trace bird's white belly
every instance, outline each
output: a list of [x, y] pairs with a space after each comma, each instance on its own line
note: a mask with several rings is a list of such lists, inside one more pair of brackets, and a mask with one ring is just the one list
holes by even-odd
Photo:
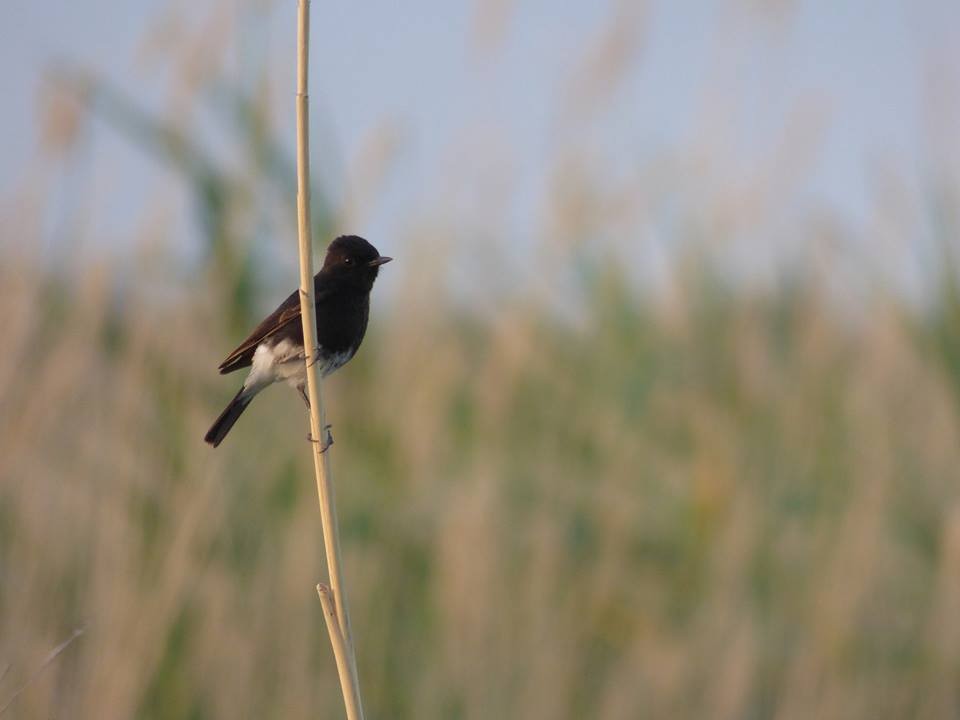
[[[256, 391], [276, 382], [286, 382], [295, 387], [304, 385], [306, 381], [306, 365], [300, 348], [288, 340], [283, 340], [273, 346], [263, 343], [256, 348], [252, 359], [251, 370], [244, 384], [245, 389]], [[320, 362], [320, 376], [326, 376], [350, 360], [352, 353], [344, 352], [335, 354]]]
[[295, 386], [305, 383], [305, 365], [304, 360], [298, 348], [288, 340], [284, 340], [274, 345], [263, 343], [256, 348], [252, 360], [250, 372], [244, 384], [245, 388], [258, 390], [276, 382], [285, 381]]

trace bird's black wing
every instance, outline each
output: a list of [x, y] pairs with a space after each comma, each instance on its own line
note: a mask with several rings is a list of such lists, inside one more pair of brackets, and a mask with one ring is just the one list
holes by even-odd
[[[256, 327], [244, 341], [233, 350], [219, 366], [220, 374], [226, 374], [251, 365], [254, 352], [259, 344], [265, 339], [288, 327], [293, 322], [301, 323], [301, 310], [299, 294], [299, 290], [295, 290], [266, 318]], [[323, 292], [320, 286], [319, 272], [314, 279], [315, 301], [319, 302]]]

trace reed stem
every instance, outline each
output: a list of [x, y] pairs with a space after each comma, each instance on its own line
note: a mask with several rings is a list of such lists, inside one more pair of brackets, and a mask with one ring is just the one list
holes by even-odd
[[297, 141], [297, 199], [300, 275], [300, 296], [306, 363], [308, 397], [310, 402], [311, 442], [329, 578], [329, 595], [319, 592], [337, 665], [348, 720], [362, 720], [363, 716], [342, 567], [333, 484], [329, 464], [330, 448], [325, 445], [326, 427], [318, 365], [315, 361], [317, 348], [310, 209], [309, 158], [308, 125], [309, 0], [298, 0], [296, 123]]

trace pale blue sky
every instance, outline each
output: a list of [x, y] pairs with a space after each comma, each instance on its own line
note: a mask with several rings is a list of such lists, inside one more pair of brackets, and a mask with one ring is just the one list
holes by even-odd
[[[509, 226], [520, 235], [533, 231], [547, 179], [564, 147], [578, 148], [615, 175], [666, 154], [682, 155], [714, 132], [733, 181], [770, 157], [790, 115], [809, 104], [825, 130], [808, 177], [792, 199], [834, 210], [855, 225], [869, 217], [872, 198], [868, 175], [877, 163], [901, 176], [906, 188], [917, 193], [930, 167], [953, 164], [960, 154], [949, 133], [932, 133], [944, 118], [960, 118], [960, 2], [951, 0], [915, 2], [909, 0], [652, 2], [636, 14], [641, 42], [624, 81], [595, 113], [570, 104], [570, 91], [586, 55], [619, 8], [630, 19], [632, 4], [597, 0], [566, 3], [532, 0], [489, 4], [509, 7], [505, 34], [491, 53], [477, 52], [473, 34], [477, 3], [448, 0], [413, 2], [314, 0], [313, 110], [318, 123], [330, 130], [342, 164], [355, 156], [373, 129], [388, 122], [401, 130], [399, 163], [381, 200], [356, 229], [376, 237], [395, 236], [445, 192], [452, 168], [478, 161], [469, 149], [473, 143], [503, 155], [512, 180]], [[6, 0], [0, 6], [0, 92], [6, 107], [0, 121], [0, 202], [23, 184], [37, 158], [37, 88], [45, 68], [58, 61], [89, 67], [154, 107], [161, 108], [168, 76], [137, 54], [146, 28], [171, 5], [161, 0], [46, 2]], [[117, 243], [145, 209], [164, 175], [155, 164], [103, 126], [95, 126], [89, 165], [95, 179], [97, 222], [108, 244]], [[236, 28], [237, 57], [268, 56], [281, 90], [290, 89], [295, 1], [252, 4], [273, 7], [261, 16], [248, 12], [246, 27]], [[283, 95], [278, 120], [292, 124], [292, 101]], [[253, 27], [265, 17], [266, 33]], [[211, 6], [180, 2], [180, 8]]]

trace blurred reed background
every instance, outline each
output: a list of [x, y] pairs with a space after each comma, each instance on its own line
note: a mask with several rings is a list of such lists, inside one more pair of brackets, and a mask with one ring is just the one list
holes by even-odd
[[[926, 269], [921, 298], [908, 298], [871, 263], [872, 246], [823, 213], [804, 212], [779, 231], [805, 240], [763, 283], [729, 269], [729, 248], [761, 227], [777, 240], [770, 217], [803, 176], [804, 126], [784, 129], [782, 151], [745, 191], [706, 189], [702, 154], [668, 155], [614, 179], [558, 140], [539, 229], [523, 252], [511, 250], [498, 179], [468, 166], [451, 178], [452, 191], [411, 212], [394, 236], [370, 239], [398, 260], [381, 275], [370, 333], [358, 357], [325, 386], [336, 439], [333, 460], [363, 695], [370, 718], [955, 718], [960, 711], [960, 285], [956, 262], [960, 189], [949, 173], [930, 175], [928, 204], [904, 209], [894, 188], [877, 194], [870, 236], [908, 249], [915, 237], [930, 237], [941, 261]], [[214, 372], [225, 351], [296, 282], [291, 142], [266, 109], [293, 99], [276, 93], [267, 74], [240, 83], [223, 61], [224, 41], [208, 25], [174, 33], [164, 24], [145, 44], [170, 57], [179, 90], [171, 106], [155, 112], [95, 74], [59, 70], [44, 89], [41, 117], [46, 179], [16, 193], [0, 229], [0, 318], [0, 706], [26, 684], [5, 715], [26, 718], [339, 718], [342, 702], [314, 585], [322, 576], [322, 552], [303, 408], [292, 390], [267, 393], [215, 453], [200, 438], [237, 383]], [[146, 214], [120, 254], [84, 243], [68, 231], [49, 253], [51, 178], [78, 172], [76, 157], [94, 121], [164, 165], [187, 191], [202, 251], [184, 260], [163, 207]], [[376, 198], [403, 134], [386, 122], [339, 179], [347, 189], [337, 201], [317, 189], [317, 243], [350, 228]], [[643, 20], [625, 3], [604, 34], [584, 45], [583, 73], [572, 78], [566, 108], [603, 103], [643, 35]], [[644, 282], [636, 268], [653, 229], [671, 238], [653, 282]], [[484, 3], [474, 22], [481, 49], [510, 3]], [[45, 656], [79, 627], [85, 631], [38, 675]], [[191, 119], [211, 107], [216, 148]]]

